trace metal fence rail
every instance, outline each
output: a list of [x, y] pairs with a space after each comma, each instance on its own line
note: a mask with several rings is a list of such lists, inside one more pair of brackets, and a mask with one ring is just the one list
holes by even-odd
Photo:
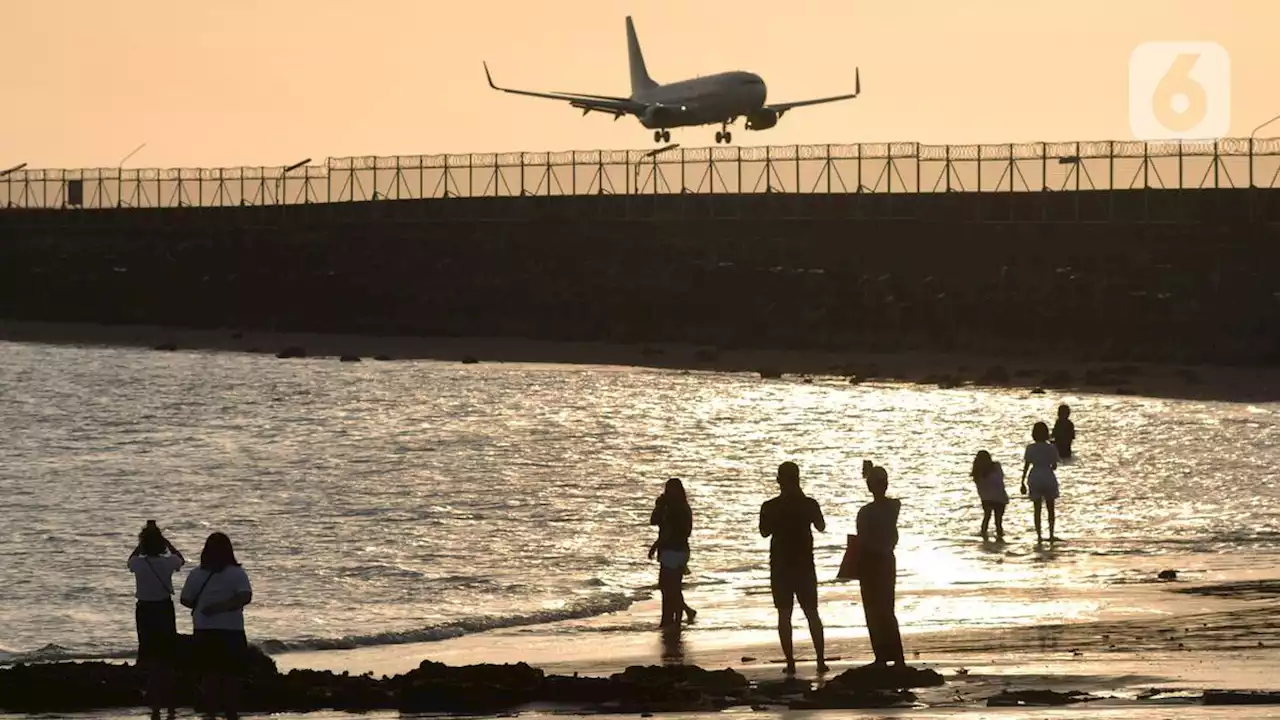
[[765, 147], [716, 147], [645, 150], [537, 152], [418, 156], [330, 158], [322, 165], [201, 169], [11, 169], [0, 173], [0, 208], [139, 208], [298, 204], [403, 199], [614, 194], [837, 193], [1043, 192], [1047, 191], [1280, 187], [1280, 139], [1231, 138], [1187, 143], [1107, 141], [986, 145], [925, 145], [915, 142]]

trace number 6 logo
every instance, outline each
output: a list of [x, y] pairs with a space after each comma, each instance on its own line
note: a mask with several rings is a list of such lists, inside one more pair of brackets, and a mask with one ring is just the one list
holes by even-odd
[[1135, 137], [1142, 140], [1181, 140], [1221, 138], [1230, 131], [1230, 61], [1225, 49], [1216, 43], [1196, 42], [1161, 42], [1141, 44], [1131, 54], [1129, 72], [1129, 117], [1131, 129]]

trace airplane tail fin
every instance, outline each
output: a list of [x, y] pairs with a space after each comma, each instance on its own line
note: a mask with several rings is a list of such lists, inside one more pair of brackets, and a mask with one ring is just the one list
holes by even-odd
[[626, 24], [631, 82], [631, 89], [633, 97], [640, 92], [649, 90], [657, 86], [648, 74], [631, 16], [626, 16]]

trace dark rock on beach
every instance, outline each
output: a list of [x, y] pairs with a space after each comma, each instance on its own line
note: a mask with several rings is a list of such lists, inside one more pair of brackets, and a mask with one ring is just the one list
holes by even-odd
[[987, 706], [991, 707], [1054, 706], [1060, 706], [1090, 701], [1100, 699], [1088, 693], [1076, 691], [1061, 692], [1050, 690], [1007, 690], [987, 699]]
[[432, 661], [423, 661], [417, 669], [389, 681], [397, 690], [398, 699], [397, 708], [403, 712], [494, 712], [526, 704], [542, 698], [545, 678], [543, 671], [522, 663], [511, 665], [494, 665], [488, 664], [460, 667], [452, 667]]
[[[452, 667], [427, 660], [411, 672], [389, 678], [299, 669], [282, 674], [270, 658], [254, 647], [242, 694], [242, 711], [258, 713], [323, 710], [397, 710], [408, 713], [486, 714], [504, 712], [535, 703], [631, 712], [714, 710], [748, 703], [751, 688], [745, 677], [732, 670], [709, 671], [696, 667], [633, 667], [609, 678], [546, 676], [543, 671], [525, 664]], [[99, 662], [28, 664], [0, 669], [0, 712], [34, 713], [61, 713], [145, 706], [145, 673], [134, 664]], [[178, 663], [177, 701], [180, 707], [196, 707], [198, 678], [192, 670], [188, 649], [190, 637], [182, 637]]]
[[1271, 705], [1280, 704], [1280, 692], [1221, 691], [1215, 690], [1205, 691], [1202, 697], [1202, 703], [1206, 705], [1249, 705], [1262, 704]]
[[944, 678], [937, 672], [931, 669], [906, 666], [864, 666], [851, 669], [831, 679], [826, 685], [853, 690], [899, 690], [941, 686], [945, 684]]

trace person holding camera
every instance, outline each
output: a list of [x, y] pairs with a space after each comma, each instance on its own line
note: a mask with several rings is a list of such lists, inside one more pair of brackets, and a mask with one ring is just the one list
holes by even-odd
[[152, 718], [159, 718], [162, 707], [167, 706], [170, 719], [176, 716], [173, 694], [173, 666], [177, 643], [175, 610], [172, 598], [174, 592], [173, 575], [186, 563], [183, 555], [165, 536], [154, 520], [150, 520], [139, 533], [137, 545], [128, 559], [127, 566], [135, 577], [135, 614], [138, 642], [137, 663], [148, 670], [148, 685], [147, 692]]

